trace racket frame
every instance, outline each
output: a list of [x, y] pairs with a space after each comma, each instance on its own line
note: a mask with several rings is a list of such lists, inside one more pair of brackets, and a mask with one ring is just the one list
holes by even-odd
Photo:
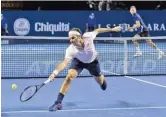
[[[40, 85], [32, 85], [25, 88], [23, 92], [22, 92], [20, 96], [20, 100], [21, 102], [25, 102], [31, 99], [37, 92], [41, 87], [45, 85], [44, 83]], [[25, 92], [26, 90], [30, 88], [31, 87], [35, 87], [35, 91], [32, 96], [31, 96], [25, 100], [22, 100], [22, 96]]]

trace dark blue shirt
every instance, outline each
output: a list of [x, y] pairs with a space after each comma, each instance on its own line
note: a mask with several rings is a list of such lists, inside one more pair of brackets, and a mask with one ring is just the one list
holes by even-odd
[[96, 21], [95, 16], [92, 20], [89, 16], [88, 21], [88, 25], [94, 27], [95, 23], [96, 25]]
[[1, 29], [5, 29], [5, 28], [7, 24], [7, 21], [4, 17], [1, 21]]
[[135, 14], [132, 16], [135, 24], [137, 22], [135, 21], [140, 21], [140, 25], [142, 25], [138, 28], [138, 32], [143, 32], [143, 30], [149, 31], [148, 30], [148, 29], [141, 17], [137, 12], [136, 14]]

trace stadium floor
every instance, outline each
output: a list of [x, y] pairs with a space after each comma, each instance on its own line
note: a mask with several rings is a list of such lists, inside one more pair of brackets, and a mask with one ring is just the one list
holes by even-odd
[[[32, 99], [27, 102], [20, 102], [19, 98], [20, 94], [26, 86], [34, 84], [39, 84], [47, 79], [2, 79], [2, 89], [1, 87], [2, 93], [2, 102], [1, 100], [2, 114], [1, 112], [2, 117], [63, 117], [68, 117], [70, 114], [70, 117], [165, 117], [166, 113], [166, 76], [144, 76], [124, 77], [120, 76], [118, 77], [111, 76], [113, 77], [107, 77], [106, 80], [108, 84], [108, 87], [106, 91], [102, 91], [98, 85], [93, 78], [89, 77], [90, 78], [76, 78], [72, 83], [70, 89], [63, 102], [63, 110], [54, 112], [49, 112], [48, 109], [49, 107], [55, 100], [59, 91], [61, 83], [65, 79], [58, 79], [42, 88]], [[10, 87], [13, 83], [17, 84], [18, 88], [14, 90]]]

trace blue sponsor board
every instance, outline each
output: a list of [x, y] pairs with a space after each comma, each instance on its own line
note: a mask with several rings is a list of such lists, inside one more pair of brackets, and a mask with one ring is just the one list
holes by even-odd
[[[96, 19], [97, 27], [108, 27], [116, 25], [121, 25], [122, 27], [125, 23], [125, 26], [130, 26], [134, 23], [130, 14], [129, 11], [2, 11], [3, 15], [7, 19], [8, 23], [8, 28], [10, 35], [17, 35], [38, 36], [67, 36], [67, 32], [73, 27], [77, 27], [81, 29], [83, 33], [86, 29], [86, 24], [88, 20], [89, 15], [93, 12], [95, 15]], [[138, 12], [142, 17], [145, 23], [149, 29], [152, 36], [162, 36], [166, 35], [166, 10], [162, 10], [164, 11], [138, 11]], [[132, 36], [136, 33], [136, 29], [133, 33], [129, 32], [120, 34], [109, 33], [98, 35], [101, 36]]]

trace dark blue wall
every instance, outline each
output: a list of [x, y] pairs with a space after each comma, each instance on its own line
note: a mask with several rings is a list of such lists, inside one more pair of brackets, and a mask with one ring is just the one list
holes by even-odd
[[[67, 36], [67, 31], [73, 27], [79, 27], [84, 33], [85, 29], [87, 20], [90, 13], [93, 13], [90, 11], [1, 11], [4, 15], [8, 22], [8, 26], [10, 35], [16, 35], [43, 36]], [[138, 12], [142, 17], [147, 26], [149, 27], [150, 33], [153, 36], [162, 36], [166, 35], [166, 10], [162, 10], [164, 11], [138, 11]], [[126, 23], [132, 25], [133, 25], [133, 22], [130, 14], [129, 11], [94, 11], [97, 22], [97, 25], [103, 27], [107, 27], [110, 25], [120, 25]], [[50, 29], [44, 30], [39, 30], [39, 28], [42, 23], [44, 24], [48, 24], [47, 28], [51, 28]], [[120, 36], [133, 36], [135, 32], [133, 33], [125, 33]], [[106, 34], [98, 35], [100, 36], [110, 36], [109, 32]], [[20, 18], [26, 18], [22, 20], [16, 20]], [[28, 25], [28, 21], [29, 23], [31, 25]], [[15, 30], [14, 32], [14, 28], [15, 26]]]

